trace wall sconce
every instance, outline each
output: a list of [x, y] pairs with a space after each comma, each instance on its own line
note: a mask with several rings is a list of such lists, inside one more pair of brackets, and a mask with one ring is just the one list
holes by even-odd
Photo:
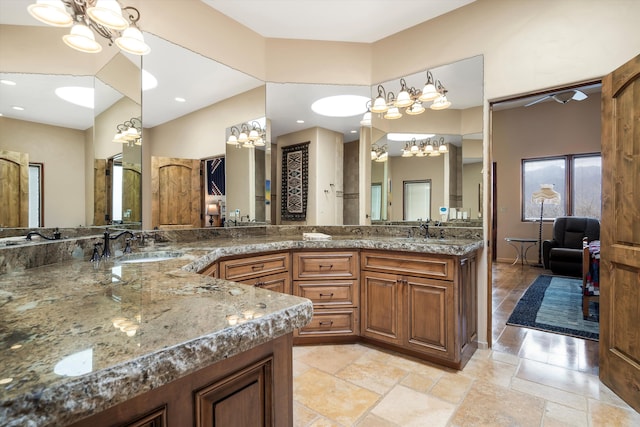
[[217, 203], [207, 204], [207, 215], [210, 217], [209, 221], [209, 225], [213, 227], [214, 221], [214, 216], [219, 216], [219, 206]]
[[374, 144], [371, 148], [371, 160], [378, 162], [384, 162], [388, 159], [388, 155], [387, 146], [385, 145], [381, 147], [378, 147], [378, 146]]
[[114, 137], [113, 142], [118, 143], [141, 145], [142, 131], [142, 123], [140, 118], [131, 118], [131, 119], [121, 124], [117, 124], [117, 132]]
[[443, 136], [438, 139], [434, 138], [432, 142], [431, 138], [419, 143], [413, 137], [410, 142], [407, 142], [402, 150], [402, 157], [428, 157], [426, 156], [434, 157], [449, 152]]

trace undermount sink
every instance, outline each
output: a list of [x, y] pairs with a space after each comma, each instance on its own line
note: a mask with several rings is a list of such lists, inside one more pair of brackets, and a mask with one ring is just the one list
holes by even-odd
[[157, 251], [155, 252], [146, 252], [126, 254], [116, 260], [116, 262], [124, 264], [157, 262], [179, 257], [183, 255], [183, 252], [169, 251]]

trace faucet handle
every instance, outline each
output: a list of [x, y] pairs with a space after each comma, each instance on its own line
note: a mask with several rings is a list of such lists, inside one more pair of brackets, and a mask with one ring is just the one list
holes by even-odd
[[101, 242], [95, 242], [94, 245], [94, 247], [92, 255], [90, 259], [90, 262], [98, 262], [100, 259], [99, 249], [98, 248], [103, 245], [102, 244]]

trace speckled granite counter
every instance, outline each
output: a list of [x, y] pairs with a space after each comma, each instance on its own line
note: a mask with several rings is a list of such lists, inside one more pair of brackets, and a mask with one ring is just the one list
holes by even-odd
[[[0, 421], [7, 426], [65, 425], [141, 394], [222, 359], [227, 358], [305, 325], [312, 317], [312, 305], [308, 300], [194, 274], [220, 257], [247, 253], [304, 248], [365, 248], [459, 255], [481, 248], [481, 240], [446, 240], [392, 237], [335, 236], [330, 241], [304, 241], [299, 237], [266, 234], [260, 236], [208, 239], [191, 242], [154, 244], [138, 251], [178, 251], [182, 256], [158, 262], [126, 264], [111, 260], [93, 264], [81, 259], [0, 275]], [[241, 321], [230, 326], [229, 316], [237, 316]]]

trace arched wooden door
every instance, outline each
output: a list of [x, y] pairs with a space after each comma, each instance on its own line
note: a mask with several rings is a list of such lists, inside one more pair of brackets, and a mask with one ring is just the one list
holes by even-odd
[[201, 203], [200, 160], [157, 157], [151, 157], [152, 228], [184, 228], [201, 226]]
[[28, 154], [3, 150], [0, 150], [0, 207], [0, 227], [29, 227], [29, 165]]

